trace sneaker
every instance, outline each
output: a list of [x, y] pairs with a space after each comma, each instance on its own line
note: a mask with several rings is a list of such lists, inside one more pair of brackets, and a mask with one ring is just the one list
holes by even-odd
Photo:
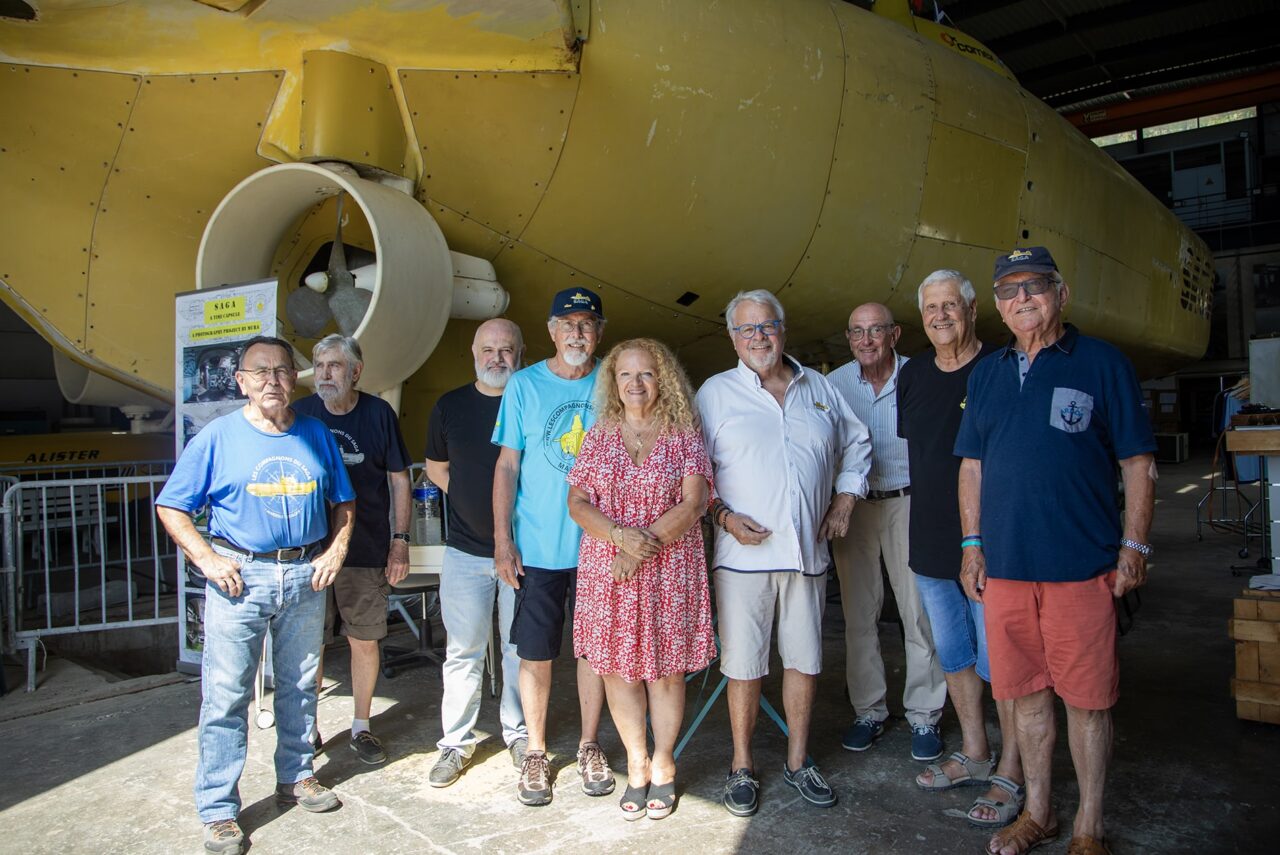
[[206, 824], [204, 828], [204, 851], [218, 855], [239, 855], [243, 852], [244, 835], [236, 820], [226, 819]]
[[755, 814], [758, 810], [759, 792], [759, 783], [748, 768], [743, 768], [729, 772], [724, 784], [721, 804], [734, 816], [747, 817]]
[[323, 751], [323, 741], [317, 729], [314, 733], [311, 740], [311, 744], [313, 748], [313, 754], [318, 756]]
[[518, 800], [523, 804], [530, 806], [539, 806], [549, 804], [553, 798], [550, 777], [550, 765], [545, 751], [527, 751], [523, 760], [517, 790]]
[[800, 770], [793, 772], [784, 765], [784, 781], [797, 789], [805, 801], [816, 806], [826, 808], [834, 806], [837, 801], [837, 797], [816, 766], [810, 761], [806, 760], [805, 764]]
[[604, 753], [598, 743], [590, 742], [580, 746], [577, 755], [578, 770], [582, 780], [582, 789], [587, 796], [602, 796], [610, 794], [615, 789], [615, 780]]
[[454, 783], [459, 779], [461, 772], [470, 762], [470, 758], [466, 756], [457, 748], [443, 748], [436, 762], [432, 767], [429, 773], [428, 782], [433, 787], [439, 788], [446, 787]]
[[884, 721], [879, 721], [868, 715], [858, 717], [853, 724], [844, 733], [842, 739], [842, 746], [847, 750], [859, 752], [869, 749], [874, 741], [884, 732], [885, 726]]
[[341, 803], [336, 794], [330, 789], [319, 783], [314, 775], [294, 784], [277, 783], [276, 798], [279, 803], [287, 805], [294, 804], [310, 812], [324, 812], [338, 807]]
[[527, 751], [528, 740], [524, 737], [518, 737], [508, 746], [508, 750], [512, 759], [513, 765], [516, 769], [522, 768]]
[[350, 739], [349, 745], [363, 763], [374, 765], [381, 764], [387, 760], [387, 756], [379, 740], [370, 731], [361, 731]]
[[944, 747], [940, 734], [939, 729], [936, 725], [912, 725], [911, 754], [913, 759], [919, 761], [932, 761], [941, 757]]

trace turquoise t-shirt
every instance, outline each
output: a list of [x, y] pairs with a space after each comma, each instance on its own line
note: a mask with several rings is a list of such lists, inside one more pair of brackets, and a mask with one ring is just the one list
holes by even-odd
[[514, 373], [505, 388], [491, 440], [493, 444], [521, 451], [521, 463], [513, 517], [513, 536], [524, 566], [564, 571], [577, 566], [581, 528], [568, 516], [566, 476], [572, 467], [587, 430], [595, 423], [595, 413], [592, 401], [598, 370], [598, 361], [588, 376], [572, 381], [555, 376], [544, 361]]

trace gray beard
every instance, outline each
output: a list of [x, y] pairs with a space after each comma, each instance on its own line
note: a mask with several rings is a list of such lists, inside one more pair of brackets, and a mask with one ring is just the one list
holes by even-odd
[[584, 351], [566, 350], [561, 356], [564, 362], [572, 367], [578, 367], [584, 365], [591, 358], [591, 354]]
[[476, 377], [479, 382], [492, 388], [503, 389], [507, 383], [513, 371], [505, 366], [499, 368], [489, 369], [482, 369], [478, 364], [476, 367]]
[[317, 386], [316, 392], [322, 401], [328, 402], [336, 399], [340, 397], [340, 393], [338, 389], [334, 387], [325, 387]]

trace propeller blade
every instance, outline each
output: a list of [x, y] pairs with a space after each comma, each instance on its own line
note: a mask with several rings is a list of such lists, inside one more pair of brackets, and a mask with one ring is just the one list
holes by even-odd
[[286, 299], [286, 316], [297, 335], [307, 338], [317, 338], [331, 320], [331, 312], [326, 296], [303, 286], [291, 292]]
[[354, 287], [354, 279], [350, 273], [345, 255], [345, 251], [342, 236], [343, 192], [337, 196], [337, 224], [332, 244], [327, 273], [328, 273], [329, 287], [331, 291], [347, 286]]
[[355, 334], [368, 310], [372, 297], [372, 292], [352, 286], [329, 290], [328, 305], [343, 335], [350, 336]]

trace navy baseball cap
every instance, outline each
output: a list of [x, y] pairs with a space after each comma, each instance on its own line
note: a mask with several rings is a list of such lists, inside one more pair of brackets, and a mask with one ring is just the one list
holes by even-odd
[[1005, 276], [1015, 273], [1026, 272], [1045, 274], [1058, 271], [1058, 267], [1047, 248], [1040, 246], [1022, 248], [1015, 248], [1009, 253], [998, 256], [995, 263], [993, 281], [998, 281]]
[[590, 312], [603, 320], [602, 303], [598, 295], [589, 289], [579, 287], [565, 289], [557, 293], [554, 297], [551, 304], [550, 317], [560, 317], [579, 312]]

